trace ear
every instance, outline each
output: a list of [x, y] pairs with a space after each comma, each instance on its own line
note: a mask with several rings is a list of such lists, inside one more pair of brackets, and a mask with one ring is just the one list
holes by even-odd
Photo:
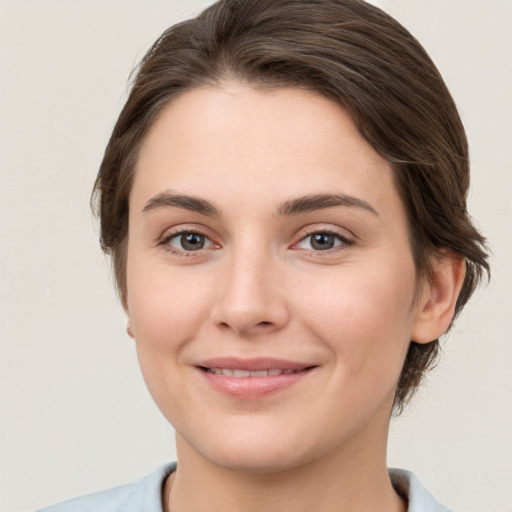
[[134, 336], [132, 324], [130, 319], [128, 319], [126, 329], [127, 334], [132, 338], [134, 339]]
[[133, 327], [126, 297], [126, 293], [122, 292], [121, 293], [121, 300], [122, 306], [127, 318], [126, 331], [126, 332], [132, 339], [136, 339], [135, 338], [133, 330]]
[[446, 251], [442, 251], [432, 259], [432, 275], [430, 280], [424, 283], [416, 308], [416, 314], [412, 329], [411, 339], [418, 343], [427, 343], [436, 339], [447, 331], [453, 318], [456, 304], [465, 276], [465, 257]]

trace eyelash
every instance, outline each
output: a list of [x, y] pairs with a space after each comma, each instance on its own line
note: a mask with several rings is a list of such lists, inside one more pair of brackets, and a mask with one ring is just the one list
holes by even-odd
[[[299, 241], [293, 244], [292, 248], [297, 247], [298, 245], [314, 235], [324, 235], [331, 236], [341, 243], [331, 248], [318, 250], [310, 249], [303, 249], [316, 255], [329, 254], [336, 251], [345, 250], [353, 244], [353, 240], [349, 239], [344, 233], [331, 229], [316, 229], [308, 232], [301, 237]], [[168, 251], [175, 255], [182, 257], [190, 257], [195, 255], [194, 253], [201, 253], [205, 250], [210, 250], [212, 249], [202, 247], [195, 251], [188, 251], [185, 249], [180, 250], [175, 248], [171, 245], [171, 241], [185, 235], [197, 235], [202, 237], [212, 245], [218, 247], [208, 236], [199, 230], [191, 229], [188, 229], [170, 233], [164, 236], [158, 244], [164, 247]]]
[[339, 231], [332, 229], [313, 229], [300, 238], [300, 240], [292, 246], [295, 247], [309, 238], [315, 235], [324, 235], [331, 236], [341, 243], [331, 248], [319, 250], [309, 249], [303, 249], [320, 256], [324, 254], [326, 255], [331, 254], [334, 252], [345, 250], [353, 244], [353, 240], [349, 239], [344, 232]]
[[186, 229], [174, 232], [165, 235], [159, 243], [157, 244], [162, 246], [168, 251], [175, 255], [182, 257], [190, 257], [196, 255], [193, 253], [200, 253], [204, 250], [208, 250], [208, 248], [202, 248], [196, 251], [188, 251], [184, 249], [180, 250], [175, 248], [171, 245], [171, 241], [185, 235], [197, 235], [204, 238], [205, 240], [210, 242], [213, 245], [217, 245], [205, 234], [199, 230], [191, 229]]

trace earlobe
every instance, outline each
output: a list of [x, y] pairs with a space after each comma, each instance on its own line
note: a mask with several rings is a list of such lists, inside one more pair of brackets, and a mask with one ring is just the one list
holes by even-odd
[[133, 330], [133, 326], [126, 298], [126, 293], [123, 292], [121, 298], [122, 305], [127, 318], [126, 331], [126, 332], [130, 338], [135, 339], [134, 333]]
[[134, 339], [134, 335], [131, 321], [132, 320], [128, 319], [126, 329], [127, 334], [132, 338]]
[[465, 257], [444, 251], [433, 258], [431, 280], [424, 284], [420, 298], [418, 302], [416, 316], [412, 330], [411, 339], [418, 343], [428, 343], [438, 338], [447, 331], [453, 318], [458, 297], [464, 281], [465, 273]]

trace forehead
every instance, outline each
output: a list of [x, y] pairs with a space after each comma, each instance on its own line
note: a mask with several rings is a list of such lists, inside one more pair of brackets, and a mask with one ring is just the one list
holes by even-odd
[[242, 205], [251, 201], [280, 203], [284, 195], [292, 197], [303, 194], [337, 192], [359, 196], [369, 202], [396, 202], [398, 198], [393, 183], [391, 166], [363, 138], [349, 115], [337, 104], [312, 92], [291, 88], [261, 90], [235, 83], [229, 83], [217, 88], [207, 87], [188, 91], [164, 108], [149, 131], [139, 156], [131, 200], [137, 203], [137, 208], [143, 207], [143, 201], [167, 189], [195, 195], [199, 193], [211, 196], [212, 200]]

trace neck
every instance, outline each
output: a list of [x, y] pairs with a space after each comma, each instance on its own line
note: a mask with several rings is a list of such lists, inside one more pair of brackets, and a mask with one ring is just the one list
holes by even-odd
[[245, 472], [220, 466], [205, 459], [194, 450], [184, 439], [177, 435], [178, 469], [174, 477], [170, 501], [165, 510], [175, 512], [201, 512], [207, 509], [211, 512], [224, 512], [229, 509], [241, 512], [281, 512], [285, 510], [289, 512], [338, 512], [346, 510], [354, 511], [405, 512], [407, 507], [394, 490], [389, 479], [386, 464], [387, 428], [382, 442], [377, 446], [359, 446], [357, 440], [344, 450], [336, 450], [313, 461], [287, 469], [265, 473]]

